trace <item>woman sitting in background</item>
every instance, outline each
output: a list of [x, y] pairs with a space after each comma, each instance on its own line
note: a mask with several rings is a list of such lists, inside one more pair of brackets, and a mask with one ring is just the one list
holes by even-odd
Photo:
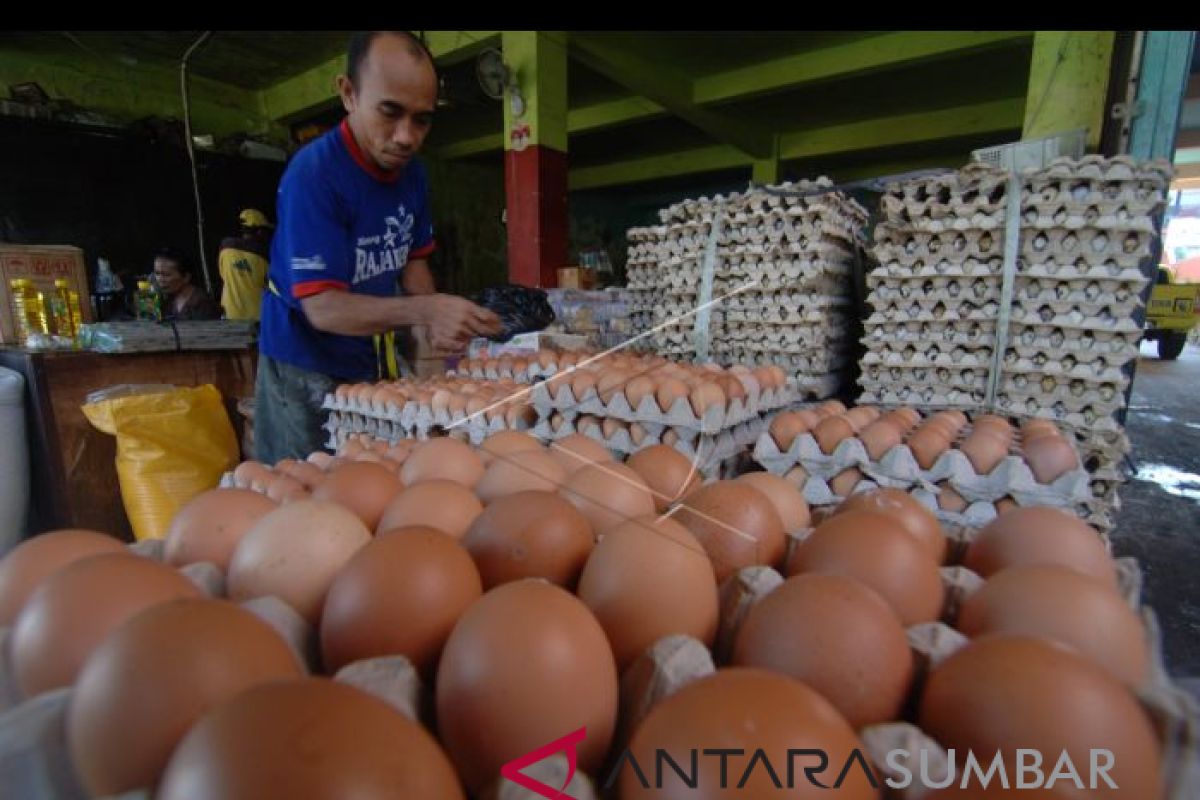
[[222, 309], [207, 293], [203, 288], [195, 284], [192, 267], [184, 255], [165, 247], [157, 253], [154, 259], [153, 273], [156, 285], [163, 296], [162, 316], [164, 320], [213, 320], [222, 318]]

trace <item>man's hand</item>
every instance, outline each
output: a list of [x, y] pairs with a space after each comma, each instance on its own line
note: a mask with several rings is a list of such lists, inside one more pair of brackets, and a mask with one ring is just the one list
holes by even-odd
[[455, 352], [460, 351], [476, 336], [491, 336], [501, 331], [502, 325], [500, 318], [492, 312], [468, 300], [457, 296], [444, 294], [434, 294], [412, 299], [422, 304], [422, 314], [429, 329], [430, 343], [435, 350]]

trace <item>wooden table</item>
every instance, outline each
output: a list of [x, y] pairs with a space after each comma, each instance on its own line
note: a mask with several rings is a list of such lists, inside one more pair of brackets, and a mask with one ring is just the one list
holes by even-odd
[[90, 392], [116, 385], [165, 383], [187, 387], [211, 383], [222, 393], [230, 419], [241, 439], [241, 416], [235, 411], [238, 399], [253, 395], [257, 349], [115, 354], [84, 352], [46, 352], [0, 347], [0, 364], [23, 374], [26, 381], [25, 406], [31, 470], [31, 532], [67, 527], [93, 528], [132, 541], [132, 531], [122, 504], [115, 465], [116, 438], [95, 429], [80, 410]]

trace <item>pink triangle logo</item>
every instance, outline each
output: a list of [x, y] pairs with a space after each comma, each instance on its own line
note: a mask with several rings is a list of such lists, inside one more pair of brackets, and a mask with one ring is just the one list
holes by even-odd
[[[577, 764], [577, 754], [576, 745], [586, 737], [586, 727], [582, 727], [577, 730], [532, 751], [503, 765], [501, 769], [502, 777], [550, 800], [564, 799], [575, 800], [564, 791], [575, 775]], [[560, 751], [564, 752], [568, 761], [568, 773], [562, 788], [555, 789], [521, 772], [525, 768], [546, 758]]]

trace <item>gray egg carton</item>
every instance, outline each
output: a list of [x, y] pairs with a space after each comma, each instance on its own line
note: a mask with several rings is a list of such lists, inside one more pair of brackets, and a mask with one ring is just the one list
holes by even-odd
[[861, 404], [905, 406], [918, 406], [922, 408], [973, 409], [980, 407], [984, 401], [986, 393], [982, 390], [962, 390], [953, 388], [928, 386], [918, 389], [904, 386], [898, 387], [890, 382], [881, 383], [863, 380], [861, 384], [863, 390], [859, 398]]

